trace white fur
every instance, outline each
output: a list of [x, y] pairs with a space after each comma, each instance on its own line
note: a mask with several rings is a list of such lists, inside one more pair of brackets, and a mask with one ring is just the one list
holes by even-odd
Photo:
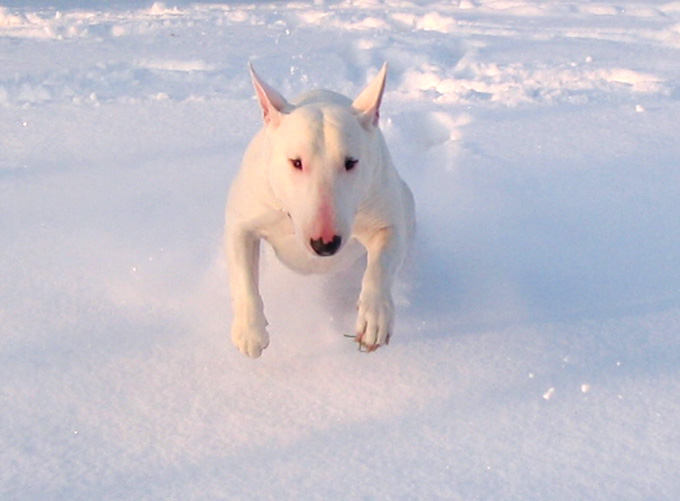
[[367, 263], [357, 307], [356, 340], [370, 352], [387, 343], [392, 332], [394, 314], [391, 290], [394, 277], [405, 255], [415, 225], [414, 204], [411, 193], [394, 168], [378, 125], [379, 113], [387, 69], [385, 64], [378, 75], [354, 101], [330, 91], [312, 91], [291, 104], [258, 77], [251, 67], [252, 80], [262, 109], [265, 125], [250, 143], [238, 174], [231, 187], [227, 204], [225, 238], [234, 316], [231, 333], [234, 344], [247, 356], [258, 357], [269, 342], [262, 301], [258, 288], [260, 242], [263, 238], [272, 246], [279, 259], [292, 269], [302, 273], [325, 273], [367, 252]]

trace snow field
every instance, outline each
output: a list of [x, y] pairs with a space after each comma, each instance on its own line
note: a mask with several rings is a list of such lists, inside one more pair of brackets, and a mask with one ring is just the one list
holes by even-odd
[[[672, 2], [532, 2], [526, 1], [253, 3], [118, 3], [106, 8], [94, 1], [4, 2], [0, 15], [0, 407], [0, 498], [12, 499], [674, 499], [678, 491], [678, 381], [680, 309], [679, 100], [680, 4]], [[246, 360], [230, 346], [227, 279], [220, 253], [224, 201], [244, 148], [261, 123], [245, 66], [251, 59], [264, 78], [289, 97], [315, 86], [355, 95], [386, 59], [391, 64], [382, 126], [399, 170], [413, 189], [418, 204], [419, 236], [397, 291], [397, 330], [389, 347], [367, 357], [343, 336], [353, 325], [354, 282], [296, 276], [265, 255], [262, 287], [273, 342], [259, 361]]]

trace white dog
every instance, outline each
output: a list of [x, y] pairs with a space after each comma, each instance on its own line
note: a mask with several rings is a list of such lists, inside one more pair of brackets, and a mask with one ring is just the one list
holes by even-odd
[[258, 288], [260, 239], [268, 241], [281, 261], [300, 273], [322, 273], [330, 271], [348, 259], [356, 260], [367, 252], [367, 265], [362, 279], [355, 339], [367, 352], [389, 342], [394, 316], [391, 288], [396, 273], [404, 257], [415, 226], [414, 202], [411, 192], [394, 169], [378, 124], [387, 68], [385, 64], [377, 76], [354, 101], [330, 91], [312, 91], [290, 104], [276, 91], [260, 79], [250, 66], [253, 84], [263, 113], [264, 127], [254, 138], [247, 149], [239, 172], [231, 187], [226, 212], [226, 230], [225, 237], [233, 310], [232, 340], [242, 353], [254, 358], [259, 356], [269, 343], [262, 301]]

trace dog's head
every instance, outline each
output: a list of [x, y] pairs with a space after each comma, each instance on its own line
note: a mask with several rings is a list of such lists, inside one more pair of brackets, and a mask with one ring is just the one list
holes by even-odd
[[279, 203], [292, 220], [295, 231], [301, 242], [313, 255], [329, 256], [337, 253], [350, 238], [357, 212], [375, 183], [381, 161], [379, 139], [377, 131], [380, 105], [384, 87], [387, 68], [385, 64], [376, 77], [353, 102], [332, 94], [317, 94], [326, 98], [310, 99], [297, 106], [291, 105], [275, 90], [260, 79], [251, 67], [252, 79], [263, 114], [266, 131], [270, 138], [271, 150], [269, 172], [271, 187]]

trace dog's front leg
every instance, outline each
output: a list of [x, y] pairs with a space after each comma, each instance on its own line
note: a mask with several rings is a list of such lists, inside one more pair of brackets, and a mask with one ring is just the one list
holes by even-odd
[[253, 232], [237, 228], [230, 228], [226, 235], [226, 246], [230, 277], [230, 286], [234, 317], [231, 330], [232, 341], [241, 352], [252, 358], [258, 358], [269, 343], [269, 336], [266, 329], [267, 322], [263, 310], [263, 303], [258, 289], [260, 242], [260, 238]]
[[358, 313], [356, 328], [356, 340], [369, 351], [373, 351], [382, 345], [388, 344], [392, 332], [394, 312], [391, 290], [394, 276], [403, 258], [405, 246], [393, 226], [379, 230], [363, 243], [367, 250], [367, 266], [363, 277], [360, 295], [357, 307]]

